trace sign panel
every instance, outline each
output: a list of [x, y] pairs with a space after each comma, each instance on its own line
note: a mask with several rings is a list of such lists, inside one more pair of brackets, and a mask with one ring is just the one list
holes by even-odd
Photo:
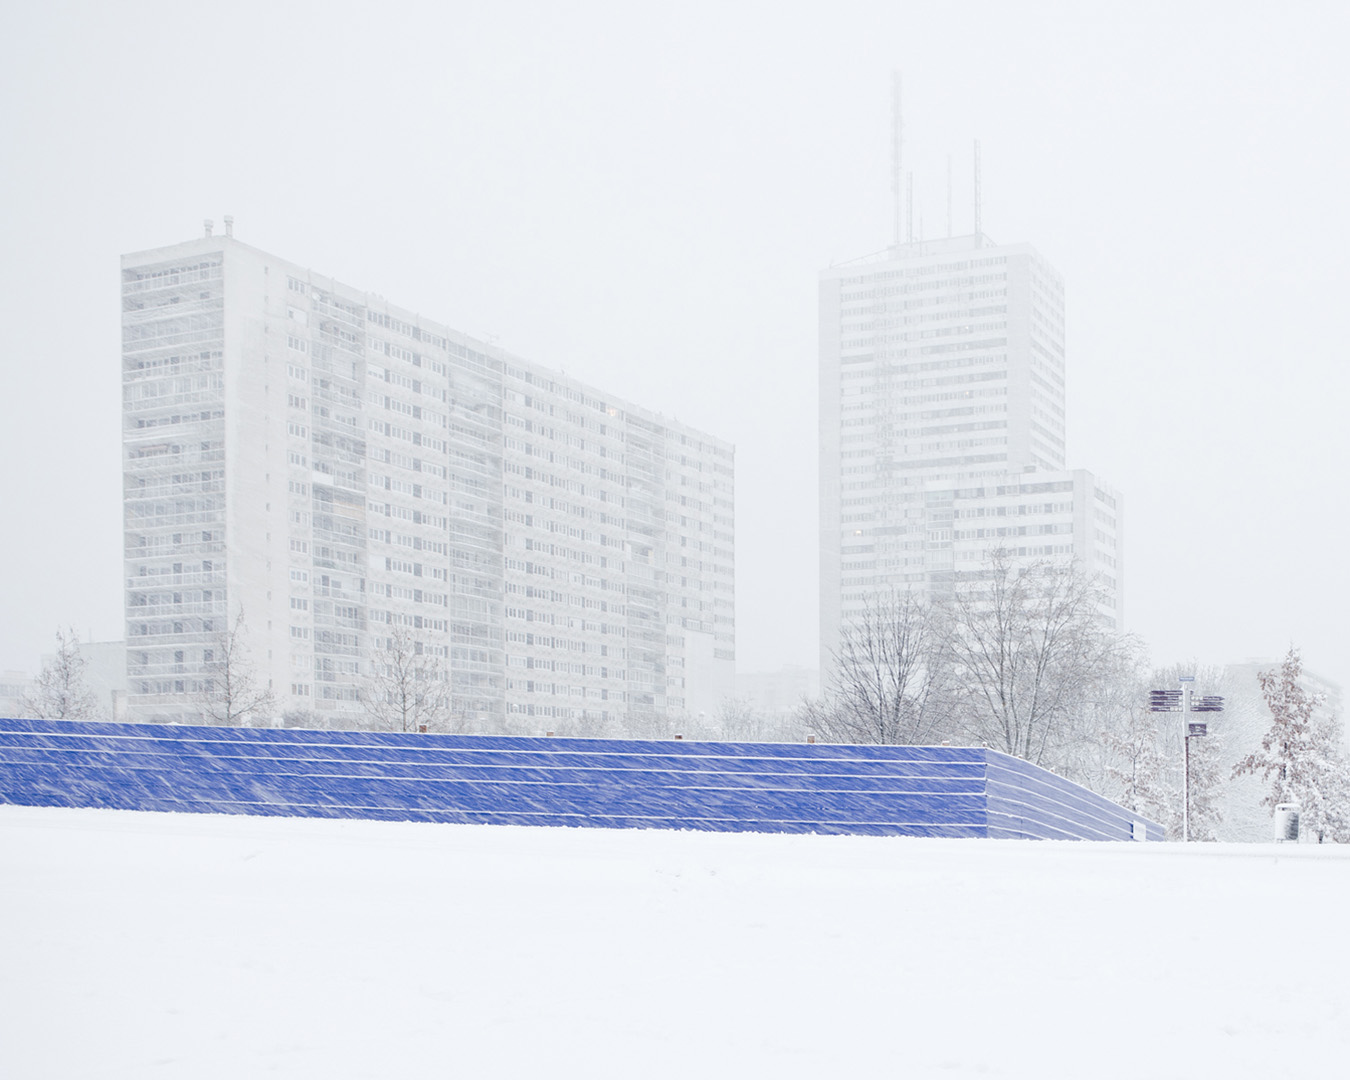
[[1152, 690], [1149, 694], [1149, 704], [1151, 712], [1160, 712], [1181, 711], [1182, 701], [1182, 692], [1178, 690]]

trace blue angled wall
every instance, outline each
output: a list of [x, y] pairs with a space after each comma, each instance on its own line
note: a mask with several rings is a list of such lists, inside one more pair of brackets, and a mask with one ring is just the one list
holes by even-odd
[[[35, 805], [497, 824], [939, 836], [1130, 839], [1138, 816], [1035, 765], [979, 748], [562, 739], [0, 720], [0, 802]], [[1161, 827], [1145, 822], [1149, 839], [1162, 839]]]

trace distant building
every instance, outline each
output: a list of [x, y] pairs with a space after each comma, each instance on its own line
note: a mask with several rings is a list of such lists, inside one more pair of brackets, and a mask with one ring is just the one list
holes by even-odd
[[794, 665], [789, 665], [774, 671], [737, 673], [735, 682], [737, 699], [768, 716], [782, 716], [793, 712], [806, 700], [816, 697], [819, 692], [819, 677], [817, 671]]
[[36, 689], [36, 681], [22, 671], [10, 670], [0, 672], [0, 717], [13, 718], [27, 717], [29, 713], [25, 706], [25, 699], [33, 694]]
[[830, 268], [820, 281], [820, 481], [822, 674], [828, 674], [841, 629], [878, 591], [916, 589], [932, 595], [951, 590], [995, 546], [1024, 559], [1076, 560], [1105, 590], [1102, 620], [1118, 628], [1122, 621], [1122, 500], [1118, 492], [1086, 471], [1065, 469], [1065, 386], [1064, 287], [1059, 274], [1028, 244], [996, 245], [982, 235], [896, 245], [881, 254]]
[[959, 579], [960, 573], [977, 571], [991, 548], [1002, 548], [1019, 560], [1077, 561], [1082, 571], [1107, 587], [1108, 610], [1102, 614], [1107, 625], [1118, 626], [1121, 613], [1119, 594], [1122, 581], [1119, 555], [1122, 545], [1121, 494], [1083, 469], [996, 475], [991, 482], [972, 482], [957, 488], [952, 481], [933, 480], [924, 487], [921, 520], [927, 553], [935, 559], [924, 585], [936, 591]]
[[122, 259], [125, 537], [128, 704], [132, 718], [193, 719], [224, 629], [243, 611], [251, 659], [283, 710], [322, 724], [356, 723], [372, 661], [400, 627], [447, 669], [457, 725], [470, 730], [547, 728], [598, 733], [633, 718], [710, 710], [734, 689], [734, 452], [729, 444], [330, 279], [209, 230], [203, 238]]
[[[79, 673], [79, 682], [93, 699], [95, 714], [93, 720], [126, 720], [126, 691], [127, 687], [125, 643], [120, 641], [92, 642], [75, 640], [75, 652], [83, 664]], [[38, 692], [38, 680], [16, 672], [0, 674], [0, 715], [15, 716], [28, 715], [23, 710], [23, 697], [35, 697]], [[57, 654], [41, 655], [39, 671], [44, 671], [57, 662]]]
[[78, 651], [85, 664], [82, 674], [85, 686], [93, 695], [102, 718], [120, 721], [127, 719], [127, 679], [126, 646], [124, 641], [104, 642], [79, 642]]

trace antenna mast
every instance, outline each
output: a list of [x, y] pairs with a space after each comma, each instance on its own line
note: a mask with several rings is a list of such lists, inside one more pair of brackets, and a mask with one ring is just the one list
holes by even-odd
[[947, 156], [947, 205], [946, 228], [946, 235], [949, 240], [953, 236], [953, 216], [952, 165], [952, 156], [949, 152]]
[[981, 155], [980, 142], [977, 138], [974, 143], [974, 228], [976, 247], [982, 246], [981, 197]]
[[893, 207], [893, 246], [899, 246], [901, 238], [902, 188], [901, 184], [902, 120], [901, 77], [899, 71], [893, 69], [892, 74], [892, 185]]
[[906, 176], [906, 243], [912, 243], [914, 239], [913, 226], [913, 175], [910, 171]]

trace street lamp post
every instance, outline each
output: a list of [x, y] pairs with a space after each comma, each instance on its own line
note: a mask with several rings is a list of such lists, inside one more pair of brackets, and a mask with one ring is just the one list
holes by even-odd
[[1189, 842], [1190, 790], [1190, 739], [1207, 736], [1207, 722], [1191, 722], [1189, 718], [1192, 713], [1223, 712], [1223, 696], [1205, 695], [1193, 700], [1192, 686], [1195, 676], [1179, 676], [1181, 688], [1176, 690], [1150, 690], [1150, 712], [1179, 712], [1183, 714], [1183, 743], [1184, 747], [1183, 764], [1183, 842]]

